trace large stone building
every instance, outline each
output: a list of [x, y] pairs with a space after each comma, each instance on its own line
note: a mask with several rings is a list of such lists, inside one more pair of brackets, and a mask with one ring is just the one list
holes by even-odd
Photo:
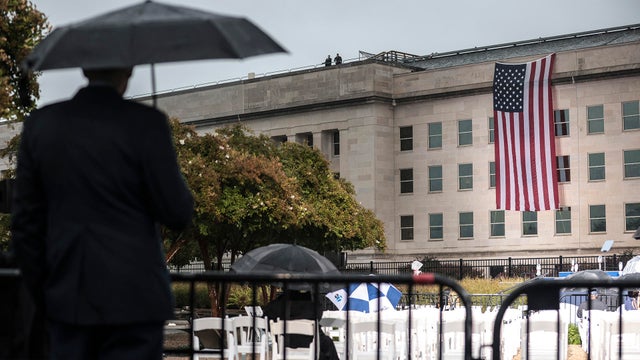
[[[383, 257], [411, 259], [427, 254], [438, 258], [496, 256], [567, 255], [599, 253], [605, 240], [614, 240], [613, 251], [634, 250], [640, 243], [631, 236], [640, 223], [640, 25], [622, 27], [422, 56], [391, 52], [336, 66], [318, 68], [162, 94], [157, 104], [169, 114], [206, 132], [229, 124], [240, 123], [277, 141], [305, 142], [318, 148], [325, 154], [335, 172], [355, 185], [359, 202], [375, 212], [385, 225], [388, 249], [384, 254], [365, 250], [349, 257]], [[533, 212], [497, 211], [495, 204], [492, 83], [495, 62], [525, 62], [550, 54], [557, 53], [552, 77], [556, 130], [556, 154], [561, 165], [558, 170], [561, 210]]]

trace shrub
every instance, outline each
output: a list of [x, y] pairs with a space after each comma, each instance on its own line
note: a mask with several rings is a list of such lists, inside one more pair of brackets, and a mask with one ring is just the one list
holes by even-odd
[[568, 330], [568, 344], [571, 345], [581, 345], [581, 338], [579, 332], [578, 326], [575, 324], [570, 324]]
[[244, 285], [242, 286], [232, 286], [229, 294], [228, 305], [227, 303], [228, 308], [242, 309], [246, 306], [251, 305], [253, 297], [252, 292], [252, 288], [248, 286]]
[[[187, 283], [172, 283], [173, 291], [176, 303], [176, 307], [181, 308], [186, 307], [190, 305], [190, 285]], [[207, 287], [205, 283], [197, 283], [195, 286], [195, 291], [194, 308], [210, 308], [210, 299], [209, 299]]]

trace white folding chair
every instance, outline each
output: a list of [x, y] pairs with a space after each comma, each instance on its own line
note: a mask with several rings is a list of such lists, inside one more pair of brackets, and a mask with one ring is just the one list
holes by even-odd
[[[529, 315], [528, 319], [523, 319], [521, 328], [522, 334], [522, 359], [549, 359], [566, 360], [568, 350], [567, 343], [569, 318], [556, 310], [541, 310], [543, 311], [534, 312]], [[527, 329], [527, 320], [529, 328]]]
[[[270, 329], [269, 334], [272, 345], [272, 356], [270, 360], [315, 360], [319, 353], [319, 343], [317, 335], [316, 324], [315, 320], [283, 320], [275, 319], [277, 321], [269, 320]], [[285, 347], [285, 335], [294, 335], [292, 334], [311, 336], [312, 340], [307, 347], [296, 347], [298, 348]]]
[[194, 359], [208, 358], [225, 359], [230, 359], [237, 358], [236, 352], [235, 341], [232, 330], [232, 322], [227, 318], [223, 319], [218, 317], [206, 317], [204, 318], [197, 318], [193, 320], [193, 348], [195, 352]]
[[453, 359], [463, 359], [465, 351], [465, 319], [464, 314], [454, 311], [446, 311], [443, 313], [442, 328], [442, 332], [441, 336], [442, 340], [442, 352], [439, 357], [446, 360]]
[[252, 359], [256, 359], [255, 355], [258, 355], [257, 359], [262, 360], [266, 360], [266, 356], [268, 348], [268, 324], [266, 318], [249, 316], [238, 316], [230, 319], [232, 324], [231, 332], [232, 330], [236, 343], [236, 348], [235, 352], [238, 360], [243, 356], [247, 360], [249, 354], [253, 355]]
[[396, 326], [397, 322], [392, 320], [381, 320], [380, 322], [371, 320], [361, 320], [350, 323], [349, 334], [349, 350], [351, 354], [350, 358], [354, 360], [401, 360], [405, 357], [400, 354], [402, 346], [407, 344], [400, 344], [396, 330]]
[[[620, 325], [618, 317], [620, 313], [611, 313], [607, 326], [608, 332], [604, 335], [608, 338], [606, 346], [606, 358], [614, 360], [625, 359], [640, 359], [640, 311], [635, 310], [633, 311], [626, 311], [622, 313], [622, 332], [620, 332]], [[623, 353], [620, 358], [620, 351]]]
[[321, 328], [324, 333], [331, 338], [333, 342], [339, 357], [342, 359], [346, 359], [345, 349], [346, 351], [346, 311], [324, 311], [321, 319], [319, 322]]

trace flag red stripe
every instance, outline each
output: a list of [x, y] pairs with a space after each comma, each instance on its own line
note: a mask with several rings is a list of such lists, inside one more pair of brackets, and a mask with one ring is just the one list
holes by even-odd
[[[545, 157], [541, 153], [545, 147], [546, 141], [543, 130], [540, 134], [540, 121], [544, 122], [544, 102], [540, 100], [542, 95], [543, 87], [539, 85], [538, 81], [541, 77], [540, 73], [541, 69], [538, 67], [540, 60], [531, 63], [532, 75], [529, 85], [530, 103], [531, 107], [529, 110], [525, 107], [524, 111], [531, 117], [532, 126], [539, 131], [535, 141], [533, 152], [535, 158], [534, 163], [536, 166], [536, 177], [531, 178], [538, 182], [534, 187], [534, 193], [533, 195], [536, 200], [534, 209], [546, 209], [543, 205], [545, 201], [540, 199], [540, 195], [538, 192], [538, 187], [544, 187], [544, 176], [546, 165]], [[532, 207], [525, 210], [532, 210]]]
[[547, 121], [545, 122], [547, 130], [549, 134], [547, 138], [549, 143], [545, 148], [548, 153], [547, 158], [550, 162], [547, 168], [548, 170], [545, 179], [547, 179], [548, 185], [544, 188], [549, 189], [547, 192], [548, 209], [559, 209], [559, 199], [557, 175], [556, 163], [555, 138], [553, 128], [553, 112], [551, 76], [554, 55], [546, 60], [546, 73], [543, 82], [545, 93], [543, 99], [547, 105], [546, 106]]

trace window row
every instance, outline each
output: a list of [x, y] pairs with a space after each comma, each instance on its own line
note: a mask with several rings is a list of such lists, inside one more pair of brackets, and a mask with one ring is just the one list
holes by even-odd
[[[322, 131], [322, 139], [323, 143], [327, 143], [331, 156], [340, 156], [340, 134], [339, 130], [332, 130]], [[297, 133], [295, 136], [295, 141], [300, 144], [309, 145], [307, 146], [314, 147], [313, 132], [306, 132], [304, 133]], [[288, 141], [287, 135], [278, 135], [276, 136], [272, 136], [271, 140], [279, 144], [284, 143]]]
[[[622, 102], [622, 123], [623, 131], [640, 129], [640, 101]], [[603, 134], [605, 129], [604, 122], [604, 105], [587, 106], [587, 134]], [[570, 136], [570, 118], [568, 109], [554, 110], [554, 127], [556, 136]], [[458, 140], [458, 146], [465, 146], [473, 144], [472, 119], [464, 119], [457, 122]], [[428, 124], [428, 149], [438, 149], [442, 148], [442, 122], [434, 122]], [[413, 126], [404, 126], [400, 128], [400, 151], [406, 151], [413, 150]], [[493, 117], [488, 117], [488, 131], [489, 143], [494, 143], [494, 121]]]
[[[607, 232], [606, 221], [606, 205], [589, 205], [589, 233], [603, 233]], [[560, 235], [569, 235], [572, 231], [571, 210], [570, 206], [555, 211], [555, 234]], [[444, 240], [444, 213], [429, 213], [428, 218], [428, 240]], [[474, 212], [458, 212], [458, 239], [472, 239], [474, 235]], [[625, 231], [629, 232], [634, 231], [640, 227], [640, 203], [629, 203], [624, 205], [624, 211]], [[505, 237], [505, 210], [500, 210], [490, 211], [489, 222], [489, 237]], [[521, 232], [523, 236], [534, 236], [538, 234], [538, 212], [524, 211], [521, 218]], [[400, 220], [400, 240], [414, 240], [414, 215], [401, 215]]]
[[[605, 153], [587, 153], [588, 181], [600, 181], [605, 180]], [[640, 178], [640, 149], [636, 150], [627, 150], [623, 151], [623, 165], [624, 179]], [[443, 165], [432, 165], [428, 167], [428, 192], [443, 192]], [[458, 190], [473, 190], [473, 164], [469, 163], [458, 164]], [[570, 160], [569, 156], [556, 156], [557, 174], [557, 178], [559, 183], [571, 182], [571, 175]], [[413, 168], [400, 169], [400, 193], [404, 194], [413, 193], [414, 189], [414, 173]], [[489, 162], [489, 184], [490, 188], [495, 188], [496, 184], [496, 175], [495, 162]]]

